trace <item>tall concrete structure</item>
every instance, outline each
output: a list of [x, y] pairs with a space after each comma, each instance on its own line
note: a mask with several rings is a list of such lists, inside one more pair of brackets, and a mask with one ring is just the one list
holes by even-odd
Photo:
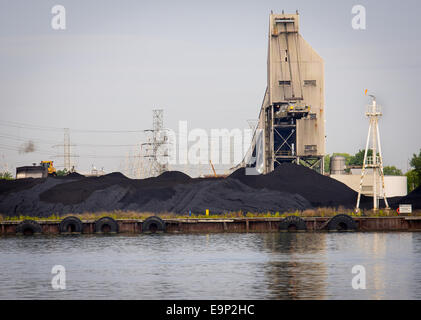
[[248, 166], [255, 161], [251, 166], [255, 166], [261, 174], [273, 171], [276, 166], [285, 162], [291, 162], [308, 166], [323, 173], [323, 159], [325, 152], [324, 84], [324, 61], [303, 38], [299, 33], [299, 15], [297, 11], [297, 14], [270, 14], [269, 25], [269, 35], [267, 73], [267, 86], [259, 116], [258, 124], [253, 138], [251, 147], [242, 165]]

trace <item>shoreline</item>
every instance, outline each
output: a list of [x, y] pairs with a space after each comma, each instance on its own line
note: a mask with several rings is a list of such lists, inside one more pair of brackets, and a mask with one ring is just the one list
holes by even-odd
[[[114, 219], [106, 217], [95, 220], [80, 220], [80, 228], [74, 232], [64, 232], [62, 228], [64, 220], [48, 220], [0, 221], [0, 235], [10, 235], [25, 234], [24, 230], [18, 229], [29, 222], [40, 229], [29, 230], [29, 235], [38, 234], [114, 234], [118, 233], [125, 234], [156, 233], [217, 233], [232, 232], [236, 233], [259, 232], [312, 232], [349, 231], [355, 232], [374, 231], [421, 231], [421, 216], [366, 217], [352, 217], [340, 214], [333, 217], [304, 217], [288, 216], [288, 218], [273, 217], [257, 218], [180, 218], [164, 219], [154, 216], [144, 219]], [[347, 218], [354, 227], [344, 225], [343, 229], [331, 227], [332, 221], [339, 218]], [[101, 220], [103, 226], [111, 225], [110, 229], [98, 229]], [[115, 223], [115, 229], [111, 228]], [[289, 224], [285, 226], [287, 220]], [[298, 226], [302, 222], [302, 227]], [[294, 221], [290, 222], [291, 217]]]

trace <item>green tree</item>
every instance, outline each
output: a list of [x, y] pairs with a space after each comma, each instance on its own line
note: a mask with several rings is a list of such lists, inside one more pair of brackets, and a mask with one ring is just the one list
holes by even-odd
[[0, 179], [9, 180], [13, 180], [13, 176], [10, 172], [4, 171], [6, 172], [0, 172]]
[[403, 175], [402, 171], [394, 166], [385, 166], [383, 169], [384, 175], [399, 176]]
[[410, 192], [417, 188], [421, 183], [421, 149], [418, 155], [414, 154], [413, 155], [412, 159], [410, 161], [410, 165], [413, 169], [409, 171], [405, 174], [407, 177], [408, 188], [408, 192]]
[[410, 170], [405, 174], [407, 178], [407, 185], [408, 193], [411, 192], [420, 185], [420, 178], [419, 180], [417, 173], [416, 174], [415, 170]]
[[68, 174], [68, 172], [66, 168], [62, 169], [64, 170], [57, 170], [56, 172], [57, 176], [64, 176]]
[[329, 173], [330, 171], [330, 154], [326, 154], [324, 157], [324, 171], [325, 173]]
[[[365, 150], [360, 150], [353, 156], [351, 156], [351, 158], [349, 162], [349, 165], [357, 166], [361, 166], [363, 165]], [[372, 156], [373, 152], [372, 153], [372, 149], [369, 149], [367, 153], [367, 156]]]
[[[363, 165], [364, 157], [365, 150], [360, 150], [353, 156], [351, 156], [351, 158], [349, 162], [349, 165], [357, 166], [361, 166]], [[367, 152], [367, 157], [371, 157], [373, 154], [373, 150], [371, 149], [370, 148]], [[377, 153], [377, 156], [379, 156], [379, 153]]]
[[410, 162], [411, 167], [413, 167], [417, 175], [419, 180], [421, 180], [421, 148], [418, 156], [415, 154], [413, 154], [413, 156]]

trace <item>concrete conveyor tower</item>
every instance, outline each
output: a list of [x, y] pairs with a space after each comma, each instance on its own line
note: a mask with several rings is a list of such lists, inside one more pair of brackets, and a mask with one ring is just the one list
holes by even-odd
[[268, 71], [267, 86], [256, 129], [250, 150], [246, 156], [243, 166], [254, 162], [249, 160], [252, 155], [256, 161], [256, 166], [261, 173], [271, 172], [279, 163], [291, 162], [308, 166], [323, 173], [323, 159], [325, 151], [324, 96], [324, 63], [322, 59], [306, 41], [299, 35], [299, 14], [271, 14], [269, 22]]

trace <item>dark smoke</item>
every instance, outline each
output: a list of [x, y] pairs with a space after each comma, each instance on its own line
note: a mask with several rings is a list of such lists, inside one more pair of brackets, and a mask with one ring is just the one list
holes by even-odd
[[33, 141], [28, 141], [21, 145], [19, 149], [19, 153], [30, 153], [35, 151], [36, 149], [35, 145]]

